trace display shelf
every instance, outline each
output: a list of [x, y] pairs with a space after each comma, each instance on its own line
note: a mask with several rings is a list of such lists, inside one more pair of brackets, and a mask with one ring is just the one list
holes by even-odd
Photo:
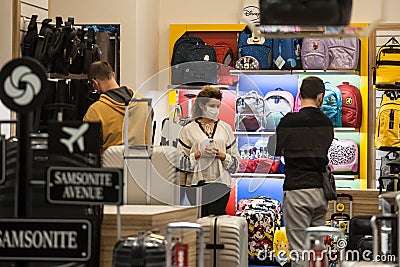
[[71, 74], [65, 75], [58, 73], [47, 73], [47, 78], [52, 79], [75, 79], [80, 80], [87, 79], [87, 74]]
[[[248, 135], [255, 136], [268, 135], [272, 135], [276, 133], [273, 131], [267, 131], [253, 132], [239, 131], [235, 131], [234, 133], [235, 135], [244, 136]], [[354, 132], [358, 130], [358, 128], [348, 127], [336, 127], [335, 129], [334, 127], [334, 132]]]
[[301, 74], [308, 74], [319, 75], [323, 74], [334, 75], [359, 75], [358, 71], [352, 70], [230, 70], [230, 74], [239, 75], [280, 75]]
[[257, 132], [253, 132], [239, 131], [235, 131], [234, 133], [235, 135], [246, 136], [251, 135], [251, 136], [272, 135], [276, 133], [273, 131]]
[[358, 179], [358, 175], [350, 175], [338, 174], [334, 174], [335, 181], [336, 180], [353, 180]]
[[284, 179], [285, 177], [285, 175], [283, 174], [274, 174], [256, 173], [235, 173], [231, 175], [234, 178], [239, 178], [243, 177], [250, 178], [267, 178]]
[[358, 130], [358, 128], [348, 127], [335, 127], [334, 130], [334, 132], [354, 132], [354, 131]]
[[398, 90], [400, 90], [400, 85], [395, 85], [387, 84], [385, 85], [375, 85], [373, 86], [374, 90], [381, 91]]
[[[231, 175], [234, 178], [239, 178], [243, 177], [250, 178], [267, 178], [284, 179], [286, 175], [282, 174], [275, 174], [255, 173], [235, 173]], [[334, 174], [335, 180], [354, 180], [358, 178], [358, 175], [350, 175]]]
[[[182, 84], [184, 85], [168, 85], [167, 88], [169, 90], [177, 90], [181, 89], [188, 90], [200, 90], [202, 89], [204, 85], [188, 85]], [[221, 89], [222, 90], [230, 90], [230, 87], [235, 88], [236, 88], [235, 86], [225, 85], [214, 85], [212, 86], [217, 87]]]

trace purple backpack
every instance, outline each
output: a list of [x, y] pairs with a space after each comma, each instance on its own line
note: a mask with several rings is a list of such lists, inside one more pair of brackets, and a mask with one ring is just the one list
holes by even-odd
[[301, 54], [302, 65], [304, 70], [324, 70], [328, 69], [329, 65], [329, 56], [328, 47], [323, 39], [313, 38], [304, 38], [302, 43]]
[[329, 55], [329, 65], [328, 69], [340, 69], [353, 70], [357, 68], [359, 56], [359, 42], [357, 38], [328, 38], [323, 41], [327, 44]]

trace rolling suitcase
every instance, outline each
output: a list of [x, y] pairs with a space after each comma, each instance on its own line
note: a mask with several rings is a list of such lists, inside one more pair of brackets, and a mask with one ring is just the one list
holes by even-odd
[[275, 232], [282, 224], [282, 210], [281, 203], [277, 200], [262, 196], [245, 199], [238, 200], [237, 211], [235, 215], [246, 218], [248, 225], [248, 255], [250, 264], [263, 265], [270, 265], [273, 263], [273, 259], [269, 257], [273, 252], [273, 243]]
[[165, 237], [160, 235], [149, 232], [146, 233], [142, 233], [137, 236], [128, 237], [118, 241], [117, 242], [114, 247], [113, 254], [112, 266], [115, 267], [165, 267], [165, 254], [166, 242]]
[[243, 249], [248, 246], [248, 228], [246, 219], [241, 217], [224, 215], [220, 216], [209, 216], [198, 219], [197, 223], [203, 227], [205, 245], [204, 256], [204, 266], [221, 267], [248, 267], [248, 257], [247, 250]]

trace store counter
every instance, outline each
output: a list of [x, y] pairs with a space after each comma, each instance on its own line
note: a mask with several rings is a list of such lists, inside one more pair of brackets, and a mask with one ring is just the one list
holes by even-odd
[[[353, 197], [353, 201], [352, 216], [367, 215], [372, 215], [381, 214], [379, 206], [379, 190], [375, 189], [338, 189], [337, 192], [351, 195]], [[344, 213], [350, 214], [350, 204], [348, 198], [340, 198], [335, 202], [344, 204]], [[326, 219], [330, 219], [331, 214], [334, 212], [334, 201], [329, 201], [329, 207]]]

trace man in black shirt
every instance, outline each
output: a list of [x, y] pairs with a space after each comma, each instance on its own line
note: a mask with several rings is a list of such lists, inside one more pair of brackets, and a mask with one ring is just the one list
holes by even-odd
[[[300, 256], [303, 248], [305, 235], [305, 228], [313, 226], [321, 226], [325, 225], [325, 218], [328, 207], [328, 202], [324, 195], [322, 185], [322, 173], [325, 172], [328, 161], [327, 153], [334, 136], [333, 126], [329, 118], [320, 110], [323, 100], [325, 89], [323, 81], [317, 77], [309, 77], [304, 79], [300, 88], [301, 108], [299, 112], [293, 113], [289, 113], [281, 119], [276, 131], [276, 135], [272, 137], [269, 143], [269, 153], [284, 156], [285, 164], [284, 170], [285, 178], [283, 189], [284, 193], [283, 198], [283, 205], [285, 226], [290, 248], [292, 250], [298, 251]], [[292, 266], [299, 266], [300, 263], [292, 262]]]

